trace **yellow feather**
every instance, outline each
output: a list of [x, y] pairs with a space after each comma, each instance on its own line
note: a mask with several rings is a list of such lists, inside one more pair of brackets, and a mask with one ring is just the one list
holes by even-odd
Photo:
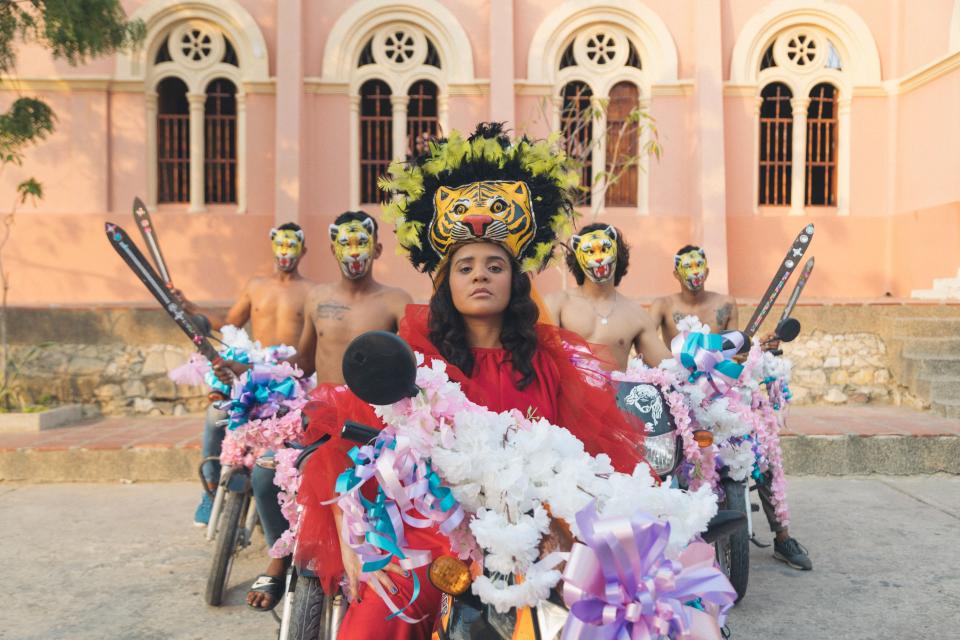
[[406, 248], [413, 247], [422, 248], [420, 234], [424, 226], [423, 222], [413, 221], [404, 221], [396, 228], [396, 234], [399, 244]]

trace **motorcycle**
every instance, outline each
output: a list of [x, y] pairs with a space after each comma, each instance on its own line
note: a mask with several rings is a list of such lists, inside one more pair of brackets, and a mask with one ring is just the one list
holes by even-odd
[[[751, 502], [750, 493], [757, 490], [755, 482], [751, 483], [751, 477], [737, 481], [726, 474], [727, 469], [722, 469], [719, 503], [721, 509], [737, 512], [743, 515], [746, 526], [727, 537], [721, 538], [715, 543], [718, 563], [738, 594], [738, 602], [746, 595], [749, 579], [749, 568], [750, 542], [757, 544], [753, 534], [752, 513], [759, 510], [759, 506]], [[769, 342], [791, 342], [800, 334], [801, 326], [798, 320], [787, 317], [780, 322]], [[769, 351], [774, 355], [781, 356], [783, 352], [780, 348]]]
[[[429, 579], [444, 595], [440, 624], [437, 633], [440, 640], [507, 639], [515, 637], [556, 638], [570, 615], [558, 591], [554, 589], [548, 600], [529, 610], [529, 615], [514, 609], [502, 614], [483, 603], [469, 589], [471, 578], [466, 564], [450, 556], [444, 556], [434, 560], [428, 569]], [[409, 356], [409, 347], [395, 336], [362, 336], [354, 341], [344, 357], [344, 377], [351, 390], [363, 400], [375, 405], [391, 404], [409, 395], [416, 379], [416, 369]], [[682, 458], [682, 445], [674, 427], [666, 420], [658, 424], [654, 432], [648, 431], [645, 446], [652, 466], [662, 477], [671, 474]], [[309, 626], [307, 635], [286, 636], [281, 633], [282, 640], [292, 637], [300, 639], [332, 638], [331, 616], [326, 616], [315, 607], [297, 604], [298, 594], [290, 608], [313, 614], [314, 623]], [[742, 514], [721, 511], [710, 523], [702, 539], [713, 542], [743, 527]], [[363, 445], [377, 438], [378, 430], [347, 421], [341, 436]], [[643, 385], [622, 383], [619, 395], [627, 398], [632, 390]], [[326, 636], [318, 618], [327, 620]], [[653, 387], [659, 402], [664, 402], [659, 390]], [[621, 411], [635, 410], [629, 405], [621, 405]], [[313, 599], [314, 603], [323, 602], [321, 594]], [[388, 375], [372, 375], [375, 369]]]

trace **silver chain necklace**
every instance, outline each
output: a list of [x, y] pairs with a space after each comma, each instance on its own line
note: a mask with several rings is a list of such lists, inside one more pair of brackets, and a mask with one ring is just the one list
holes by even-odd
[[[601, 325], [607, 325], [610, 317], [615, 310], [618, 302], [618, 294], [615, 292], [612, 305], [607, 314], [601, 314], [597, 308], [596, 304], [590, 300], [590, 304], [595, 314], [600, 320]], [[587, 300], [587, 297], [580, 295], [581, 299]]]

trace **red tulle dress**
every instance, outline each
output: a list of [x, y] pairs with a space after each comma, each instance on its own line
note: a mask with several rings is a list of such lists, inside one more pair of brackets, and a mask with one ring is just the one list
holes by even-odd
[[[522, 390], [515, 387], [520, 376], [512, 369], [510, 353], [503, 349], [474, 349], [474, 367], [471, 377], [449, 364], [446, 369], [451, 379], [460, 383], [465, 395], [475, 403], [498, 412], [511, 409], [529, 411], [571, 431], [591, 454], [607, 453], [618, 471], [629, 473], [642, 458], [642, 433], [627, 423], [617, 409], [611, 390], [588, 383], [586, 375], [570, 360], [570, 344], [584, 350], [586, 344], [580, 337], [552, 326], [538, 325], [538, 348], [533, 360], [536, 379]], [[381, 426], [371, 407], [342, 387], [318, 387], [308, 410], [307, 441], [315, 440], [327, 433], [334, 436], [307, 462], [298, 498], [305, 507], [301, 520], [295, 561], [316, 571], [328, 594], [343, 573], [339, 538], [330, 507], [320, 504], [334, 497], [335, 478], [352, 464], [345, 453], [354, 445], [339, 438], [341, 423], [348, 419], [374, 426]], [[403, 612], [412, 619], [423, 618], [422, 622], [413, 625], [398, 619], [385, 620], [392, 612], [371, 589], [361, 585], [358, 602], [352, 603], [340, 631], [340, 638], [429, 639], [440, 610], [441, 593], [430, 584], [424, 567], [417, 570], [420, 583], [420, 596]], [[427, 337], [428, 307], [410, 305], [400, 325], [399, 335], [429, 360], [442, 358]], [[446, 537], [434, 529], [407, 528], [408, 548], [432, 550], [433, 557], [450, 553]], [[399, 593], [391, 595], [399, 608], [409, 601], [414, 580], [390, 573]]]

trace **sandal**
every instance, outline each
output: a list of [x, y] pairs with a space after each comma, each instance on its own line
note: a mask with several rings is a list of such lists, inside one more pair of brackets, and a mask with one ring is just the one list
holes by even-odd
[[273, 610], [277, 605], [284, 595], [286, 578], [285, 576], [272, 576], [265, 574], [259, 574], [248, 591], [248, 593], [253, 592], [265, 593], [271, 597], [272, 601], [269, 606], [265, 607], [254, 606], [247, 602], [248, 607], [259, 612], [268, 612]]

